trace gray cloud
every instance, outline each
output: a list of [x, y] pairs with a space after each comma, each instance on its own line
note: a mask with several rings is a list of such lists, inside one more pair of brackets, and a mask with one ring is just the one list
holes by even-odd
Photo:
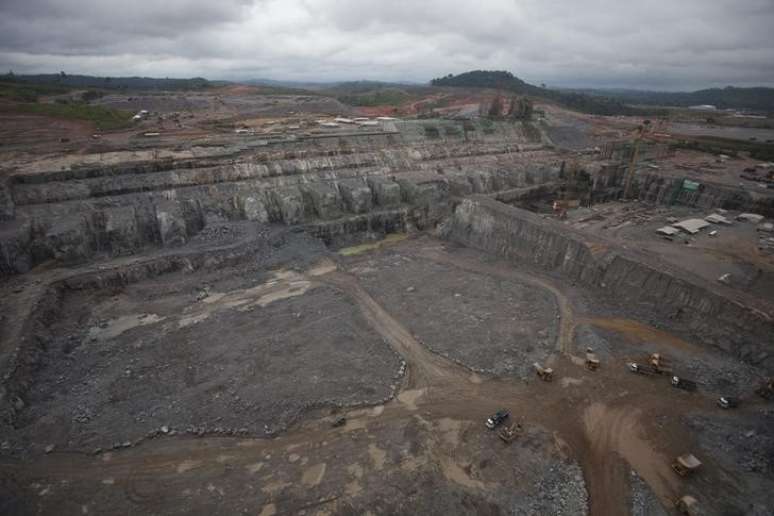
[[527, 80], [555, 85], [652, 87], [671, 89], [733, 84], [774, 84], [774, 2], [770, 0], [651, 0], [643, 3], [618, 0], [478, 0], [268, 0], [4, 0], [0, 6], [0, 66], [20, 72], [65, 71], [106, 75], [202, 76], [234, 79], [260, 77], [306, 80], [367, 79], [425, 81], [435, 76], [475, 69], [507, 69]]

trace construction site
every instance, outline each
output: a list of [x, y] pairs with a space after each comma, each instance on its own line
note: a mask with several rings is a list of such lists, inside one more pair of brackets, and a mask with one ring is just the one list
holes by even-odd
[[326, 96], [269, 95], [232, 87], [213, 92], [115, 93], [93, 102], [137, 112], [130, 130], [102, 131], [71, 121], [55, 124], [36, 115], [11, 115], [1, 134], [0, 225], [0, 512], [10, 514], [278, 514], [751, 515], [774, 515], [774, 164], [715, 141], [710, 149], [699, 124], [691, 130], [640, 117], [583, 115], [547, 101], [519, 118], [479, 114], [480, 93], [434, 93], [444, 106], [423, 111], [417, 101], [392, 110], [360, 109]]

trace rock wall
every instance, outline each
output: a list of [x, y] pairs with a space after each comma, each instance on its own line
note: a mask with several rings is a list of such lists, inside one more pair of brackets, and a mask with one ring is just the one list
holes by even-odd
[[[682, 189], [684, 178], [652, 173], [640, 172], [636, 173], [632, 183], [632, 195], [641, 201], [655, 204], [680, 205], [702, 208], [708, 210], [719, 208], [758, 213], [769, 218], [774, 218], [774, 196], [768, 189], [758, 192], [742, 189], [733, 185], [697, 180], [701, 184], [696, 192]], [[594, 203], [619, 199], [623, 194], [623, 186], [627, 169], [625, 166], [608, 164], [607, 166], [594, 168], [591, 175], [592, 179], [591, 195]]]
[[513, 260], [531, 264], [597, 291], [601, 298], [624, 307], [635, 307], [649, 311], [672, 330], [692, 333], [697, 341], [719, 348], [770, 372], [774, 372], [774, 324], [773, 320], [774, 308], [760, 300], [706, 281], [662, 262], [655, 257], [622, 249], [610, 241], [569, 228], [561, 224], [482, 196], [473, 196], [457, 205], [452, 216], [440, 228], [441, 234], [447, 239]]
[[68, 264], [84, 262], [96, 256], [116, 256], [132, 254], [146, 246], [174, 246], [183, 244], [211, 223], [242, 220], [290, 225], [305, 224], [330, 243], [355, 230], [377, 235], [409, 227], [430, 228], [449, 214], [451, 197], [473, 193], [491, 193], [552, 183], [558, 179], [559, 165], [553, 153], [537, 150], [520, 152], [511, 145], [482, 143], [449, 147], [442, 144], [397, 147], [375, 151], [324, 155], [312, 153], [304, 158], [292, 158], [289, 150], [274, 155], [275, 161], [265, 161], [266, 156], [243, 156], [240, 162], [214, 164], [210, 159], [201, 163], [202, 167], [187, 161], [176, 167], [169, 164], [133, 164], [122, 170], [114, 165], [100, 171], [78, 169], [13, 177], [7, 186], [3, 212], [10, 214], [0, 221], [0, 273], [7, 274], [24, 273], [39, 263], [54, 260]]

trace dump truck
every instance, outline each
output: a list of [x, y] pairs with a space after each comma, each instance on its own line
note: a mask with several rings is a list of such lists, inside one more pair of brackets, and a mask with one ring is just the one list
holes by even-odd
[[504, 422], [511, 414], [506, 410], [500, 410], [486, 420], [485, 424], [488, 429], [493, 430]]
[[684, 477], [692, 474], [700, 468], [702, 464], [701, 461], [692, 454], [685, 454], [676, 458], [671, 467], [680, 476]]
[[551, 382], [553, 378], [553, 370], [550, 368], [546, 368], [542, 367], [539, 363], [535, 362], [533, 365], [534, 368], [538, 377], [544, 381]]
[[598, 358], [591, 347], [586, 349], [585, 366], [586, 368], [591, 371], [597, 370], [599, 368], [600, 362]]
[[695, 391], [697, 387], [696, 382], [677, 376], [672, 376], [671, 380], [671, 384], [673, 387], [688, 391]]
[[654, 375], [653, 371], [649, 368], [647, 368], [640, 364], [633, 362], [627, 364], [627, 369], [631, 372], [636, 374], [647, 375]]
[[720, 408], [725, 409], [730, 409], [738, 407], [740, 402], [739, 398], [727, 396], [723, 396], [718, 399], [717, 404]]

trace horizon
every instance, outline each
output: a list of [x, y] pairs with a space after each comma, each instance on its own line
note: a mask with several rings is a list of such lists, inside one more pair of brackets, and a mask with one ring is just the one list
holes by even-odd
[[387, 4], [373, 0], [226, 0], [214, 4], [197, 0], [171, 0], [163, 4], [140, 0], [129, 6], [116, 0], [69, 0], [65, 6], [54, 0], [7, 0], [0, 9], [0, 68], [24, 75], [59, 70], [102, 76], [207, 77], [216, 80], [244, 81], [267, 76], [279, 81], [316, 82], [346, 82], [358, 80], [425, 83], [434, 77], [476, 69], [509, 70], [527, 82], [558, 88], [639, 89], [649, 91], [687, 91], [731, 85], [774, 87], [774, 32], [774, 7], [769, 0], [716, 1], [687, 0], [678, 5], [662, 0], [634, 6], [608, 0], [590, 0], [582, 5], [566, 0], [547, 5], [535, 0], [492, 0], [471, 4], [458, 0], [431, 0], [420, 5], [401, 0]]
[[[262, 82], [303, 86], [301, 85], [331, 86], [339, 84], [356, 83], [377, 83], [389, 85], [418, 86], [431, 86], [432, 78], [424, 82], [401, 80], [392, 81], [364, 78], [325, 81], [312, 79], [308, 80], [279, 79], [272, 77], [252, 77], [241, 79], [233, 79], [213, 78], [205, 76], [170, 76], [134, 75], [116, 75], [94, 74], [79, 72], [68, 72], [64, 70], [27, 73], [18, 73], [13, 70], [8, 70], [5, 75], [13, 74], [15, 76], [54, 76], [63, 72], [68, 76], [77, 76], [120, 79], [138, 78], [160, 80], [184, 80], [203, 79], [210, 82], [227, 82], [237, 84], [258, 85]], [[611, 86], [558, 85], [546, 84], [548, 89], [614, 91], [635, 91], [657, 93], [690, 93], [703, 90], [734, 88], [744, 89], [763, 88], [774, 89], [774, 87], [762, 84], [745, 86], [730, 84], [702, 87], [690, 89], [652, 89], [641, 87]], [[458, 75], [474, 70], [467, 70], [453, 75]], [[524, 80], [523, 78], [514, 73], [515, 78]], [[525, 80], [528, 83], [535, 85], [540, 84]], [[486, 71], [508, 71], [506, 70], [482, 70]]]

